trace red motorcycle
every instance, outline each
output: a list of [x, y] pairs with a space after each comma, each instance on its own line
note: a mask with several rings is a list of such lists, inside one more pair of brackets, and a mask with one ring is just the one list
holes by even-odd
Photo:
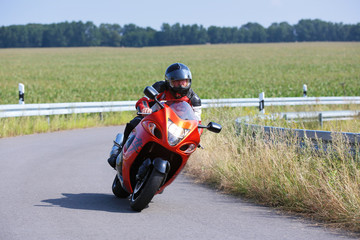
[[[121, 198], [125, 198], [129, 197], [131, 208], [139, 212], [147, 206], [155, 195], [161, 193], [168, 185], [172, 183], [187, 163], [188, 158], [200, 145], [200, 137], [199, 128], [205, 128], [216, 133], [221, 132], [221, 125], [211, 122], [206, 126], [199, 124], [192, 108], [187, 102], [172, 100], [173, 101], [160, 102], [156, 97], [159, 93], [152, 87], [146, 87], [144, 92], [147, 97], [155, 101], [155, 103], [152, 108], [153, 112], [142, 119], [141, 121], [129, 136], [125, 144], [116, 161], [116, 168], [117, 174], [113, 182], [112, 189], [114, 195]], [[118, 134], [114, 144], [122, 142], [122, 134]]]

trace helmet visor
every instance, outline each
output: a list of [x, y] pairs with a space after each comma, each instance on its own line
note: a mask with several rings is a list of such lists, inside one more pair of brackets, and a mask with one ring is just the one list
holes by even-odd
[[180, 79], [178, 80], [170, 80], [169, 83], [170, 81], [170, 86], [173, 88], [186, 88], [190, 86], [190, 79]]

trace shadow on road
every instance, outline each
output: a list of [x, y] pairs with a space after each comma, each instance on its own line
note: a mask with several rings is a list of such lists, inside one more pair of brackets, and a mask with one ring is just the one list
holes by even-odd
[[67, 193], [62, 193], [63, 197], [54, 199], [50, 199], [42, 200], [43, 203], [48, 203], [52, 205], [34, 205], [41, 207], [48, 207], [57, 206], [65, 208], [85, 210], [90, 210], [112, 212], [135, 213], [130, 207], [128, 199], [121, 199], [109, 194], [91, 193], [81, 193], [77, 194]]

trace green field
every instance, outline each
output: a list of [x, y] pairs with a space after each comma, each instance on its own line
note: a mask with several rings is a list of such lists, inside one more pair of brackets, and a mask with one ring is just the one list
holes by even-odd
[[77, 102], [100, 101], [136, 100], [142, 96], [142, 91], [145, 86], [163, 79], [166, 67], [174, 62], [183, 62], [189, 66], [193, 74], [193, 87], [201, 98], [244, 98], [257, 97], [260, 92], [265, 91], [266, 97], [289, 97], [302, 96], [302, 85], [307, 83], [309, 96], [358, 96], [360, 92], [360, 43], [340, 43], [305, 43], [208, 45], [165, 47], [133, 48], [59, 48], [37, 49], [0, 49], [0, 104], [18, 104], [18, 83], [24, 83], [26, 89], [25, 102], [30, 103]]

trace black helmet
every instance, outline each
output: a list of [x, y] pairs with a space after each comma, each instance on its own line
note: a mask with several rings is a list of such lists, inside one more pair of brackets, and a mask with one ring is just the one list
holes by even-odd
[[[191, 87], [191, 82], [192, 76], [189, 68], [185, 65], [181, 63], [174, 63], [169, 66], [166, 70], [165, 75], [165, 80], [167, 84], [170, 89], [176, 96], [177, 98], [179, 94], [181, 98], [182, 97], [185, 96], [188, 92]], [[179, 80], [187, 80], [185, 84], [184, 85], [174, 84], [174, 83]]]

